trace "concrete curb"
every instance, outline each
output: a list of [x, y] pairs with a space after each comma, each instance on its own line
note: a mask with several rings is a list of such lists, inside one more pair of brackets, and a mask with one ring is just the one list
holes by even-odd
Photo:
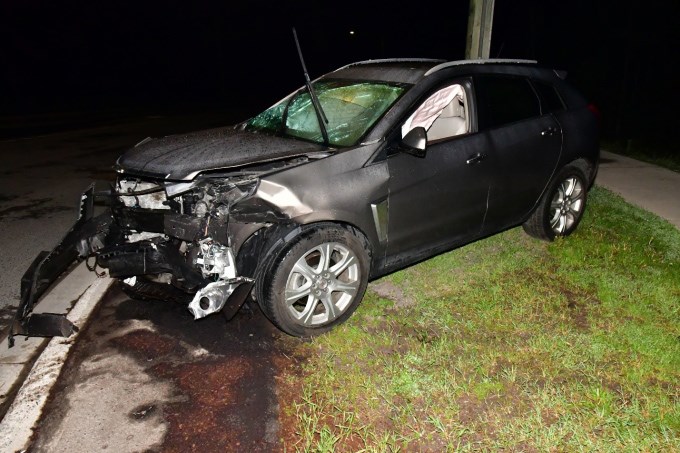
[[[0, 451], [5, 452], [23, 451], [27, 448], [35, 426], [41, 415], [44, 406], [50, 393], [58, 378], [70, 350], [77, 340], [78, 332], [68, 338], [56, 337], [51, 339], [33, 366], [0, 424]], [[66, 317], [77, 326], [82, 327], [87, 321], [102, 297], [114, 281], [109, 278], [97, 278], [80, 297]]]

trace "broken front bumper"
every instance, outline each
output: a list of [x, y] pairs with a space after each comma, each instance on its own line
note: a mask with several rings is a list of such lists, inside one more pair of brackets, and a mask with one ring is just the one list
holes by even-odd
[[51, 285], [74, 261], [85, 259], [104, 245], [112, 223], [112, 217], [109, 209], [94, 218], [94, 185], [91, 185], [81, 196], [78, 218], [74, 225], [52, 251], [44, 251], [39, 254], [22, 277], [20, 303], [9, 330], [8, 339], [9, 346], [13, 347], [15, 335], [47, 337], [56, 336], [69, 336], [78, 329], [63, 314], [43, 313], [33, 313], [32, 310], [39, 299]]
[[[128, 243], [122, 231], [149, 231], [182, 240], [195, 240], [198, 231], [208, 230], [189, 217], [170, 212], [141, 211], [116, 204], [112, 193], [104, 195], [110, 207], [98, 216], [94, 216], [94, 186], [90, 186], [81, 197], [78, 219], [61, 241], [51, 252], [44, 251], [37, 256], [22, 278], [20, 303], [8, 333], [8, 343], [12, 348], [15, 335], [47, 337], [56, 336], [69, 336], [78, 329], [63, 314], [43, 313], [33, 313], [34, 306], [51, 285], [75, 262], [93, 258], [93, 265], [87, 267], [93, 270], [97, 265], [108, 270], [109, 276], [130, 282], [132, 277], [147, 275], [170, 274], [184, 285], [186, 292], [182, 297], [194, 297], [187, 305], [196, 320], [220, 310], [229, 320], [245, 301], [253, 286], [253, 278], [236, 275], [235, 269], [230, 278], [214, 281], [207, 279], [201, 272], [188, 263], [185, 256], [174, 246], [167, 242], [144, 240]], [[131, 284], [136, 294], [153, 299], [174, 300], [169, 291], [182, 292], [171, 285], [149, 281], [145, 281], [139, 285]]]

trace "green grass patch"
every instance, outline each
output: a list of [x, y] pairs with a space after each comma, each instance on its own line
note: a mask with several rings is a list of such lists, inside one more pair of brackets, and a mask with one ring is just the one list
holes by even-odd
[[298, 443], [287, 448], [302, 451], [419, 451], [516, 450], [539, 451], [680, 451], [680, 232], [665, 221], [629, 205], [613, 194], [597, 187], [591, 192], [586, 215], [575, 235], [549, 244], [531, 239], [517, 228], [434, 258], [384, 278], [414, 303], [405, 304], [383, 298], [369, 289], [361, 306], [348, 323], [302, 347], [308, 357], [301, 377], [294, 377], [300, 398], [285, 409], [294, 413]]

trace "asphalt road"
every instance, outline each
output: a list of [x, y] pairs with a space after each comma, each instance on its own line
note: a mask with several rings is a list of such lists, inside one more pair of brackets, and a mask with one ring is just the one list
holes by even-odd
[[236, 452], [283, 451], [279, 438], [285, 436], [280, 425], [279, 390], [280, 376], [298, 362], [291, 354], [293, 344], [300, 341], [282, 334], [257, 310], [242, 310], [229, 322], [217, 314], [195, 322], [185, 306], [167, 302], [130, 300], [114, 285], [102, 301], [69, 357], [35, 432], [30, 451], [63, 452], [117, 451]]

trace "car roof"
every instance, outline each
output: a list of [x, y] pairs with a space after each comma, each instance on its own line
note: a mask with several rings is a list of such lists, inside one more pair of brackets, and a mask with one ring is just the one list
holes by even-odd
[[413, 84], [422, 79], [425, 73], [433, 67], [445, 62], [445, 60], [425, 59], [384, 59], [380, 60], [370, 60], [353, 63], [340, 68], [323, 77], [363, 80], [371, 80]]
[[475, 65], [497, 64], [504, 65], [537, 65], [536, 61], [532, 60], [512, 59], [482, 59], [449, 61], [437, 59], [402, 59], [390, 59], [368, 60], [349, 64], [323, 76], [330, 78], [385, 81], [399, 83], [407, 83], [414, 84], [423, 78], [447, 68]]

